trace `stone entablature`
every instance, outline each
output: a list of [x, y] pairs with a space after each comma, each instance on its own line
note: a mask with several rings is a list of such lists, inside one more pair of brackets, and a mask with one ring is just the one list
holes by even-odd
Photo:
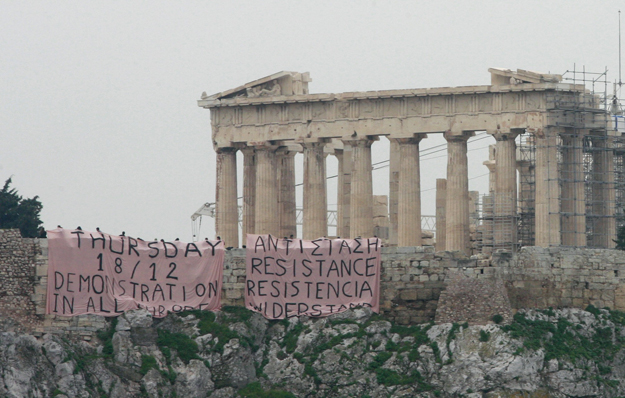
[[409, 138], [418, 133], [443, 133], [449, 131], [458, 135], [465, 131], [507, 131], [511, 129], [540, 129], [556, 124], [555, 115], [550, 119], [547, 93], [555, 91], [583, 92], [584, 86], [561, 83], [542, 83], [501, 86], [477, 86], [342, 93], [338, 94], [316, 94], [249, 98], [213, 99], [199, 100], [197, 105], [211, 110], [211, 120], [213, 131], [213, 140], [216, 147], [227, 147], [263, 141], [304, 140], [310, 138], [350, 138], [355, 131], [360, 136], [389, 136], [393, 138]]

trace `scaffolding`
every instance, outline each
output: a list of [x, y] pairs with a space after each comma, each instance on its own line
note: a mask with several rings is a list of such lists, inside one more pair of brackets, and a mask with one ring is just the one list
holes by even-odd
[[[510, 198], [503, 198], [492, 192], [479, 198], [479, 252], [486, 254], [499, 250], [515, 251], [518, 247], [535, 245], [536, 206], [539, 199], [542, 206], [546, 206], [556, 236], [549, 236], [550, 245], [609, 248], [614, 246], [613, 241], [617, 228], [625, 226], [625, 122], [616, 93], [609, 96], [607, 70], [597, 73], [573, 69], [562, 74], [564, 82], [572, 84], [548, 93], [546, 99], [549, 118], [546, 128], [547, 136], [537, 141], [534, 132], [526, 131], [516, 138], [517, 152], [518, 192], [515, 212], [509, 208]], [[537, 148], [542, 152], [542, 166], [547, 168], [542, 184], [546, 184], [547, 197], [536, 198], [536, 180]]]
[[519, 180], [518, 187], [518, 241], [520, 246], [535, 246], [535, 174], [535, 137], [527, 131], [517, 137], [517, 167]]
[[478, 225], [479, 237], [477, 243], [478, 252], [485, 254], [490, 254], [498, 250], [509, 251], [516, 251], [519, 245], [517, 236], [519, 216], [516, 210], [515, 199], [509, 194], [497, 194], [492, 192], [488, 195], [482, 195], [479, 204], [479, 212], [480, 216]]
[[549, 214], [559, 215], [560, 233], [559, 241], [551, 242], [565, 246], [588, 247], [612, 247], [612, 240], [616, 233], [616, 226], [623, 223], [622, 207], [625, 202], [625, 180], [622, 156], [623, 139], [621, 134], [616, 134], [610, 121], [611, 99], [608, 95], [607, 69], [599, 73], [573, 69], [563, 74], [563, 81], [578, 86], [573, 90], [555, 90], [547, 95], [547, 109], [551, 115], [548, 127], [557, 136], [550, 140], [546, 140], [547, 162], [549, 180], [557, 183], [557, 189], [547, 190], [551, 196], [557, 195], [557, 201], [552, 197], [548, 198]]

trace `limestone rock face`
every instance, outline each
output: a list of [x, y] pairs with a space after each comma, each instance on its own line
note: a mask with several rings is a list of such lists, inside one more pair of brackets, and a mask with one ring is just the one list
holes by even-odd
[[142, 309], [138, 309], [140, 310], [135, 310], [126, 312], [120, 317], [126, 320], [131, 328], [144, 327], [151, 327], [153, 319], [151, 315], [148, 310]]
[[172, 314], [163, 319], [153, 320], [141, 313], [125, 314], [88, 343], [72, 336], [44, 335], [38, 339], [30, 335], [0, 330], [0, 397], [135, 397], [236, 398], [241, 393], [265, 392], [266, 396], [325, 397], [505, 397], [617, 397], [625, 395], [625, 314], [589, 308], [589, 312], [576, 309], [519, 311], [506, 325], [428, 324], [408, 326], [395, 325], [367, 309], [358, 308], [326, 318], [314, 319], [303, 317], [271, 322], [242, 308], [226, 307], [221, 313], [192, 312], [183, 316]]
[[214, 383], [211, 378], [211, 371], [206, 367], [202, 361], [198, 360], [191, 360], [187, 366], [180, 366], [175, 368], [177, 374], [175, 386], [175, 390], [178, 396], [192, 398], [206, 398], [207, 392], [211, 392], [214, 388]]

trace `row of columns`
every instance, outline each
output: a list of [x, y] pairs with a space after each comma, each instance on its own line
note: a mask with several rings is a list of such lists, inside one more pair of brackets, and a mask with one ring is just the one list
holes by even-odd
[[[294, 152], [275, 145], [242, 148], [244, 159], [243, 208], [243, 233], [270, 234], [289, 237], [296, 235]], [[344, 148], [334, 151], [339, 162], [338, 207], [338, 235], [345, 237], [373, 236], [373, 189], [371, 155], [372, 138], [346, 141]], [[399, 244], [403, 246], [421, 245], [421, 227], [419, 153], [419, 141], [426, 136], [417, 136], [413, 138], [392, 140], [393, 144], [398, 146], [402, 181], [398, 181], [398, 212]], [[313, 239], [327, 235], [327, 204], [324, 142], [303, 142], [302, 146], [304, 158], [304, 168], [303, 239]], [[217, 152], [216, 231], [228, 246], [239, 247], [238, 226], [236, 148], [220, 148]]]
[[[522, 186], [524, 206], [534, 206], [535, 220], [532, 230], [536, 246], [546, 247], [559, 245], [583, 247], [587, 245], [586, 236], [586, 209], [584, 167], [584, 149], [583, 137], [589, 131], [575, 131], [571, 128], [560, 131], [552, 130], [548, 132], [537, 131], [531, 139], [535, 147], [534, 192], [531, 198], [527, 197], [529, 189]], [[530, 163], [525, 160], [519, 161], [516, 157], [516, 145], [514, 140], [521, 131], [514, 130], [508, 133], [495, 133], [496, 144], [493, 148], [489, 161], [484, 162], [490, 172], [490, 200], [494, 201], [494, 222], [492, 234], [495, 248], [499, 244], [517, 242], [517, 231], [515, 221], [510, 225], [502, 225], [515, 218], [518, 207], [516, 201], [518, 197], [516, 171], [521, 175], [521, 185], [529, 183]], [[615, 232], [614, 205], [615, 200], [613, 154], [609, 137], [590, 136], [593, 149], [592, 154], [592, 172], [590, 184], [592, 185], [592, 213], [595, 217], [592, 246], [608, 248], [614, 247], [613, 241]]]
[[[276, 145], [243, 147], [244, 163], [243, 204], [243, 233], [270, 234], [289, 237], [296, 235], [294, 156], [295, 152]], [[345, 237], [373, 236], [373, 188], [371, 154], [372, 138], [346, 141], [343, 149], [335, 150], [339, 165], [337, 235]], [[390, 189], [396, 196], [396, 212], [395, 233], [398, 246], [417, 246], [422, 245], [419, 149], [419, 143], [427, 135], [416, 135], [411, 138], [392, 139], [394, 157], [393, 168], [396, 172], [396, 189]], [[460, 136], [447, 135], [449, 156], [447, 185], [450, 191], [445, 206], [448, 217], [447, 231], [443, 235], [447, 237], [447, 250], [464, 250], [468, 242], [469, 218], [468, 197], [467, 140], [473, 133]], [[303, 142], [302, 146], [304, 158], [304, 176], [303, 239], [313, 239], [327, 235], [327, 204], [324, 142]], [[236, 148], [220, 148], [217, 155], [217, 177], [216, 230], [228, 246], [239, 247], [238, 230], [238, 216], [236, 184]]]
[[[586, 246], [582, 135], [568, 134], [562, 136], [564, 148], [561, 175], [563, 182], [560, 189], [556, 134], [536, 134], [535, 191], [535, 245], [545, 247], [561, 244], [575, 246]], [[243, 232], [291, 237], [296, 235], [294, 151], [284, 147], [268, 145], [244, 148], [243, 215]], [[371, 152], [372, 138], [344, 141], [344, 148], [334, 150], [338, 161], [337, 235], [344, 237], [373, 236], [373, 196]], [[446, 133], [448, 157], [446, 180], [437, 180], [436, 214], [437, 220], [437, 250], [469, 252], [469, 206], [467, 142], [474, 132], [459, 134]], [[411, 138], [391, 139], [390, 209], [391, 221], [390, 239], [400, 246], [417, 246], [422, 245], [420, 183], [419, 144], [426, 135], [416, 135]], [[493, 234], [494, 243], [517, 242], [516, 225], [511, 228], [503, 224], [515, 221], [517, 209], [517, 165], [515, 139], [520, 130], [493, 133], [496, 143], [494, 159], [485, 163], [491, 171], [491, 183], [496, 217]], [[304, 161], [303, 239], [313, 239], [327, 235], [327, 202], [324, 142], [302, 142]], [[217, 199], [216, 230], [228, 246], [239, 247], [238, 228], [236, 148], [220, 148], [217, 153]], [[614, 229], [613, 189], [606, 185], [612, 173], [612, 159], [609, 151], [596, 151], [594, 162], [596, 191], [596, 213], [606, 215], [598, 221], [599, 228]], [[605, 234], [603, 245], [610, 247], [609, 234]], [[604, 140], [597, 140], [596, 146], [608, 144]]]
[[[536, 136], [536, 192], [535, 196], [536, 208], [536, 245], [545, 247], [557, 245], [574, 246], [585, 246], [590, 243], [594, 247], [612, 248], [616, 237], [615, 210], [614, 165], [611, 137], [593, 135], [591, 131], [570, 129], [567, 128]], [[592, 168], [587, 182], [584, 170], [584, 136], [589, 138]], [[592, 235], [593, 242], [587, 242], [587, 204], [591, 207], [591, 212], [594, 217]], [[590, 204], [586, 203], [585, 189], [587, 185], [591, 188]], [[559, 154], [562, 158], [561, 164], [557, 161]]]
[[[583, 151], [583, 132], [566, 130], [561, 132], [551, 131], [547, 134], [538, 130], [533, 138], [536, 150], [535, 175], [535, 191], [532, 200], [535, 210], [535, 223], [532, 228], [535, 238], [535, 245], [545, 247], [561, 245], [572, 246], [586, 246], [586, 211]], [[508, 247], [518, 241], [517, 230], [518, 193], [517, 170], [522, 174], [529, 173], [529, 165], [525, 162], [517, 162], [515, 138], [524, 130], [512, 130], [508, 132], [493, 132], [496, 143], [490, 160], [483, 163], [490, 171], [490, 195], [484, 199], [485, 209], [489, 205], [493, 223], [485, 227], [493, 229], [485, 233], [491, 237], [493, 247]], [[463, 185], [466, 180], [466, 137], [455, 136], [448, 140], [448, 156], [447, 179], [437, 179], [436, 211], [437, 227], [436, 250], [455, 250], [467, 252], [469, 247], [468, 218], [468, 189]], [[611, 147], [610, 138], [591, 136], [592, 150], [592, 212], [595, 216], [592, 246], [608, 248], [614, 247], [615, 230], [614, 205], [615, 201], [613, 153], [606, 149]], [[558, 162], [558, 147], [562, 149], [562, 161]], [[562, 142], [559, 146], [558, 137]]]

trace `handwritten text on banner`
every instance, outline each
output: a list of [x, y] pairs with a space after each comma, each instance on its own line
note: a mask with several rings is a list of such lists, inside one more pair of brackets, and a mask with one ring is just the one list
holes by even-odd
[[282, 319], [286, 317], [304, 315], [316, 317], [330, 315], [359, 305], [371, 307], [375, 312], [379, 312], [380, 264], [381, 242], [378, 238], [360, 239], [319, 239], [310, 241], [295, 239], [277, 239], [268, 235], [247, 235], [246, 271], [247, 275], [245, 294], [247, 308], [261, 313], [269, 319]]
[[156, 317], [164, 317], [168, 311], [177, 312], [190, 309], [201, 309], [214, 310], [219, 308], [222, 288], [224, 252], [223, 242], [217, 241], [203, 241], [192, 243], [157, 241], [145, 241], [126, 236], [114, 236], [106, 234], [79, 230], [56, 229], [48, 232], [49, 254], [47, 301], [47, 313], [66, 316], [86, 314], [96, 314], [106, 316], [114, 316], [131, 309], [146, 308]]

